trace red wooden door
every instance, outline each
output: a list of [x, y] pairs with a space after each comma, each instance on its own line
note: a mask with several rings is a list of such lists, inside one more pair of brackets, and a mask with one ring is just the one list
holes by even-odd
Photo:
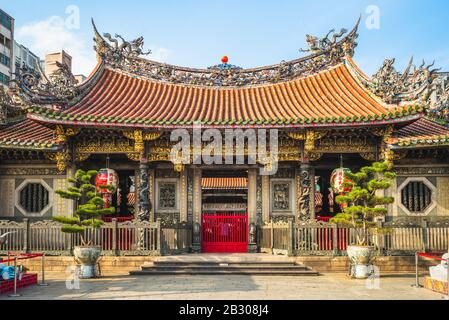
[[246, 253], [248, 249], [248, 215], [221, 215], [203, 214], [202, 219], [202, 251], [206, 253]]

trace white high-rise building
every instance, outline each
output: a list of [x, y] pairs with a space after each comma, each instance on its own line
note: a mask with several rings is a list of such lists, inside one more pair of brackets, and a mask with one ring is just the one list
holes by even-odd
[[14, 63], [14, 19], [4, 11], [0, 9], [0, 85], [7, 86], [11, 78], [15, 68]]
[[38, 73], [38, 66], [40, 63], [40, 58], [32, 52], [26, 47], [14, 41], [14, 54], [15, 72], [17, 73], [21, 69], [25, 68], [29, 71]]

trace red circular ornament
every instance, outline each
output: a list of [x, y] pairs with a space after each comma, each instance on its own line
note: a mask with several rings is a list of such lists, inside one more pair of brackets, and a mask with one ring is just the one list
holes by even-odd
[[226, 64], [229, 60], [228, 56], [223, 56], [221, 60], [222, 63]]

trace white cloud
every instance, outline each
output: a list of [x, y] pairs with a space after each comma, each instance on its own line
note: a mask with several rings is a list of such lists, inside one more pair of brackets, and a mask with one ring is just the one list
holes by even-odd
[[161, 47], [157, 48], [153, 48], [155, 47], [151, 48], [151, 53], [148, 57], [149, 59], [160, 62], [165, 63], [166, 63], [168, 58], [171, 54], [171, 52], [169, 49]]
[[59, 51], [63, 49], [72, 56], [72, 70], [74, 74], [81, 74], [88, 75], [93, 69], [96, 63], [95, 53], [92, 48], [92, 44], [87, 44], [75, 30], [67, 28], [63, 18], [57, 16], [53, 16], [43, 21], [32, 22], [21, 27], [16, 30], [16, 35], [17, 41], [28, 47], [36, 54], [43, 59], [47, 53]]
[[[16, 34], [17, 41], [31, 49], [38, 56], [43, 59], [47, 53], [59, 51], [63, 49], [72, 56], [72, 72], [75, 74], [89, 75], [95, 66], [96, 62], [96, 57], [93, 48], [93, 41], [89, 39], [91, 42], [87, 42], [80, 36], [79, 29], [67, 28], [67, 24], [62, 17], [53, 16], [45, 20], [29, 23], [17, 29]], [[169, 49], [161, 47], [149, 46], [148, 48], [153, 52], [148, 57], [149, 59], [161, 62], [166, 62], [171, 53]], [[144, 48], [145, 52], [148, 49]]]

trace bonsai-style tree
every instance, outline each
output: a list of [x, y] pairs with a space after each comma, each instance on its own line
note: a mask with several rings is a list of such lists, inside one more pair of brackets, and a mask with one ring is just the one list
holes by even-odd
[[[77, 170], [74, 178], [68, 178], [67, 181], [73, 185], [67, 188], [67, 190], [56, 190], [55, 192], [64, 199], [74, 200], [76, 205], [76, 209], [74, 217], [69, 217], [59, 216], [53, 217], [53, 220], [63, 224], [62, 232], [72, 234], [80, 234], [81, 238], [81, 242], [83, 246], [89, 246], [93, 242], [90, 240], [86, 242], [84, 238], [84, 232], [87, 227], [90, 227], [98, 229], [103, 223], [101, 216], [115, 213], [115, 208], [106, 208], [106, 204], [102, 196], [98, 193], [95, 185], [93, 181], [98, 172], [94, 170], [87, 171]], [[100, 188], [108, 190], [111, 192], [115, 191], [115, 186], [105, 185]]]
[[354, 173], [350, 171], [345, 172], [345, 176], [351, 182], [345, 182], [343, 186], [351, 190], [343, 195], [337, 196], [336, 201], [343, 209], [343, 213], [338, 214], [329, 221], [332, 223], [349, 225], [355, 228], [357, 239], [357, 244], [361, 246], [367, 245], [367, 235], [371, 232], [381, 232], [381, 228], [376, 228], [376, 218], [383, 217], [387, 214], [387, 209], [385, 206], [394, 202], [394, 198], [380, 195], [378, 191], [383, 191], [389, 189], [391, 185], [391, 181], [397, 176], [392, 170], [392, 164], [387, 162], [380, 163], [376, 162], [370, 166], [364, 167], [358, 172]]

